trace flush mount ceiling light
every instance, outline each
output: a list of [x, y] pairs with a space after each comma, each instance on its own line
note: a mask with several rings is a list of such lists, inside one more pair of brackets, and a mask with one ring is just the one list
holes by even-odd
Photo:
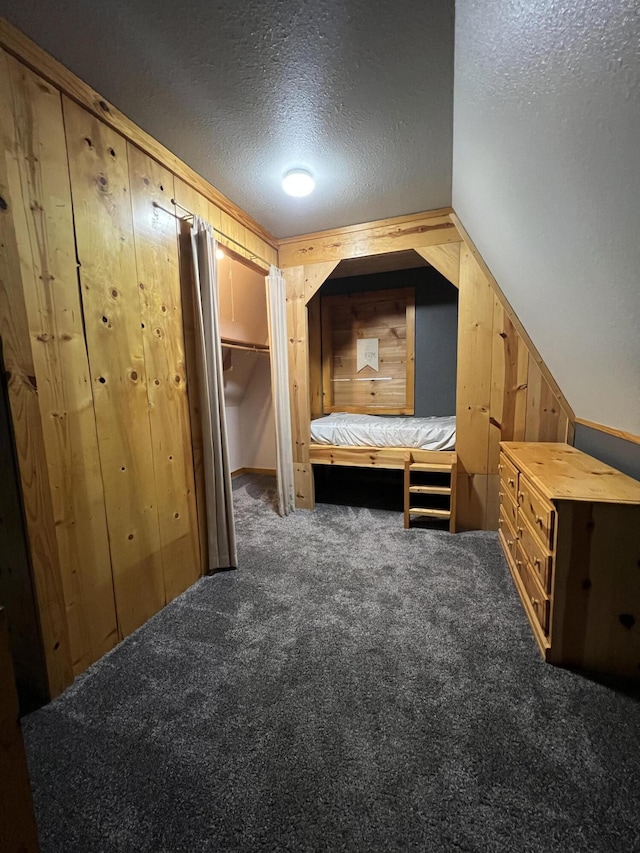
[[285, 192], [290, 195], [296, 197], [302, 197], [311, 193], [315, 186], [315, 182], [310, 172], [302, 169], [294, 169], [287, 172], [284, 176], [282, 182], [282, 186]]
[[215, 255], [217, 260], [221, 260], [225, 258], [225, 255], [222, 249], [218, 248], [217, 247]]

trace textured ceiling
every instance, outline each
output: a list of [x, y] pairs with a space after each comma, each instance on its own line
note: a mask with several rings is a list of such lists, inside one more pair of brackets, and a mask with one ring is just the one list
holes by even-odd
[[[88, 3], [84, 0], [0, 0], [0, 13], [58, 59], [277, 236], [281, 237], [451, 205], [454, 15], [454, 0], [402, 0], [398, 3], [364, 0], [194, 0], [188, 5], [161, 0], [111, 0], [107, 3]], [[317, 190], [306, 199], [289, 199], [280, 188], [281, 175], [291, 167], [308, 167], [316, 177]]]

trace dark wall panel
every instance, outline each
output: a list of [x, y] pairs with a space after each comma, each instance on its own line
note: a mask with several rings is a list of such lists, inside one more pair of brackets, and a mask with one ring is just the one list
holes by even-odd
[[588, 454], [634, 478], [640, 480], [640, 444], [635, 443], [578, 423], [575, 426], [575, 436], [574, 443], [575, 447]]

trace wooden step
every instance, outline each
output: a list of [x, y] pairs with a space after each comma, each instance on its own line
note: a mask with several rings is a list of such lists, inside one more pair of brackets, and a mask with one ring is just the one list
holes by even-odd
[[450, 511], [439, 509], [417, 507], [413, 508], [409, 507], [409, 513], [412, 514], [442, 519], [450, 519]]
[[449, 495], [451, 494], [451, 487], [440, 486], [414, 485], [409, 487], [409, 491], [412, 493], [428, 494]]
[[452, 467], [451, 463], [410, 463], [409, 467], [411, 472], [412, 471], [441, 472], [446, 473], [450, 473]]

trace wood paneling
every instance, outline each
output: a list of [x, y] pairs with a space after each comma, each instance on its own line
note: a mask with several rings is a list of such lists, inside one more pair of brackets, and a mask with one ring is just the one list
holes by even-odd
[[170, 601], [194, 583], [200, 575], [200, 564], [187, 383], [184, 349], [183, 326], [176, 220], [154, 205], [164, 208], [173, 196], [173, 175], [130, 144], [128, 152], [136, 262], [153, 457], [166, 600]]
[[0, 51], [0, 109], [3, 155], [0, 161], [0, 327], [5, 367], [8, 378], [8, 389], [33, 574], [47, 677], [46, 691], [52, 696], [59, 694], [73, 679], [65, 605], [50, 486], [47, 455], [43, 433], [29, 322], [23, 287], [17, 222], [23, 202], [18, 158], [11, 75], [8, 57]]
[[[456, 445], [459, 469], [470, 474], [484, 474], [492, 473], [489, 468], [488, 453], [491, 399], [491, 376], [494, 297], [490, 286], [467, 247], [463, 246], [461, 254], [458, 336], [458, 359], [456, 425]], [[464, 489], [458, 494], [461, 499]], [[461, 510], [459, 505], [459, 519]]]
[[293, 462], [301, 464], [308, 462], [309, 430], [310, 417], [307, 318], [304, 287], [304, 267], [297, 267], [286, 271], [287, 300], [288, 358], [292, 434], [294, 438], [293, 449]]
[[388, 219], [285, 239], [279, 242], [279, 258], [282, 267], [313, 264], [392, 252], [445, 243], [460, 241], [460, 237], [449, 216], [451, 210], [447, 208], [439, 210]]
[[112, 569], [120, 632], [126, 637], [165, 604], [165, 596], [144, 356], [143, 333], [154, 332], [141, 326], [140, 283], [137, 276], [126, 142], [122, 137], [68, 99], [63, 98], [85, 327], [94, 397], [112, 560]]
[[460, 243], [453, 243], [417, 248], [415, 251], [426, 260], [448, 280], [455, 286], [459, 287], [460, 249]]
[[77, 278], [73, 218], [60, 94], [15, 60], [8, 58], [15, 117], [15, 171], [13, 176], [24, 202], [13, 210], [20, 253], [22, 277], [38, 391], [43, 437], [45, 442], [72, 661], [75, 673], [81, 672], [115, 645], [118, 639], [109, 550], [94, 411]]
[[[324, 361], [323, 370], [328, 373], [323, 378], [324, 398], [323, 407], [326, 412], [336, 411], [367, 412], [382, 414], [414, 414], [414, 400], [415, 292], [411, 289], [337, 295], [321, 299]], [[368, 365], [358, 372], [356, 342], [361, 338], [378, 340], [379, 368], [377, 372]]]
[[325, 263], [313, 264], [305, 267], [305, 299], [308, 304], [314, 296], [319, 290], [322, 285], [336, 268], [338, 261], [330, 261]]
[[488, 470], [492, 473], [497, 473], [500, 449], [499, 444], [501, 440], [520, 440], [524, 438], [526, 422], [529, 355], [525, 345], [506, 313], [500, 301], [494, 295], [492, 370]]
[[321, 417], [323, 413], [322, 361], [321, 320], [321, 304], [320, 295], [316, 294], [307, 304], [308, 316], [309, 364], [310, 416], [312, 420]]
[[498, 466], [501, 441], [571, 441], [573, 414], [532, 344], [473, 245], [467, 242], [466, 232], [454, 217], [464, 238], [460, 255], [457, 402], [457, 449], [459, 462], [458, 485], [458, 519], [461, 529], [496, 529], [498, 520]]
[[19, 722], [19, 711], [8, 639], [7, 618], [4, 609], [0, 606], [0, 849], [5, 853], [37, 853], [39, 847], [24, 745]]

